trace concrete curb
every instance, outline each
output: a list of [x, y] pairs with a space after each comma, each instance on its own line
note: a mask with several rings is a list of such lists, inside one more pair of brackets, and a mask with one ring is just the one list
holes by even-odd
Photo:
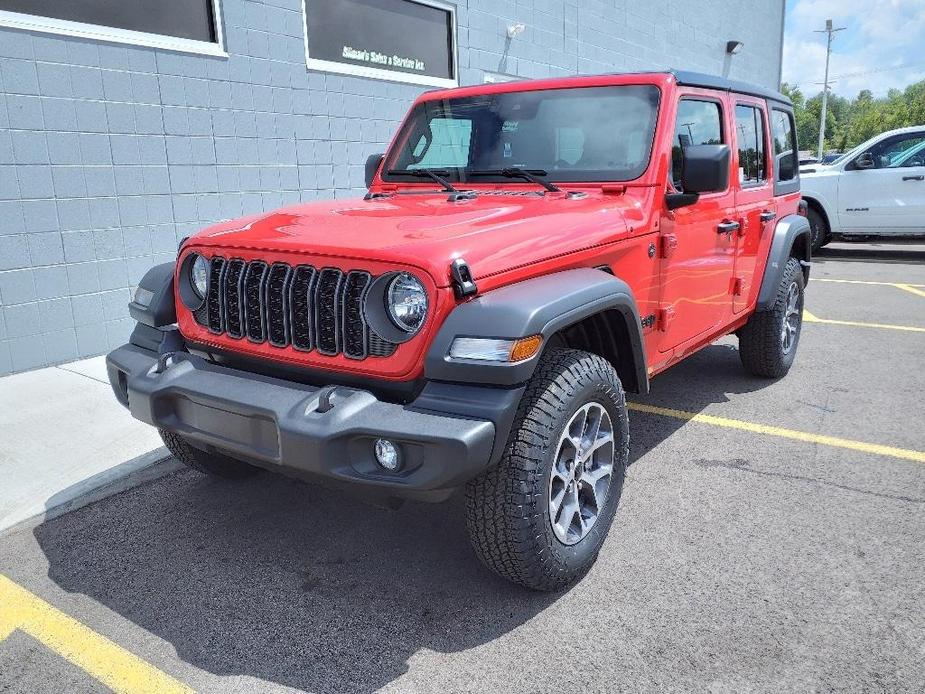
[[161, 447], [103, 471], [62, 490], [43, 502], [39, 502], [0, 519], [0, 537], [31, 529], [47, 521], [100, 500], [182, 469], [183, 465], [171, 457], [166, 448]]

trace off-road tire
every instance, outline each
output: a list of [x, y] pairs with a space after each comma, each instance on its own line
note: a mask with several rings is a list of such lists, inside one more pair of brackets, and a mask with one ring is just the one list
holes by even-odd
[[208, 453], [192, 446], [181, 436], [175, 433], [160, 429], [159, 433], [168, 450], [181, 462], [198, 472], [228, 479], [239, 479], [252, 476], [260, 472], [260, 468], [249, 465], [243, 462], [223, 455]]
[[[466, 519], [471, 542], [481, 561], [499, 575], [525, 587], [537, 590], [557, 590], [577, 581], [591, 568], [605, 539], [620, 500], [629, 451], [628, 419], [624, 391], [614, 368], [600, 356], [573, 349], [557, 349], [543, 357], [521, 400], [501, 461], [469, 483], [466, 492]], [[575, 544], [568, 545], [558, 539], [552, 527], [549, 498], [551, 470], [563, 429], [577, 411], [590, 402], [598, 403], [607, 411], [613, 429], [614, 457], [609, 489], [595, 521], [586, 535]]]
[[[769, 310], [755, 312], [745, 326], [738, 331], [740, 359], [745, 369], [753, 375], [771, 378], [782, 378], [789, 370], [793, 362], [797, 349], [802, 326], [802, 319], [804, 284], [804, 276], [798, 259], [790, 258], [786, 264], [773, 306]], [[784, 323], [787, 313], [788, 297], [790, 289], [795, 284], [799, 296], [796, 334], [790, 350], [785, 350], [782, 336]]]
[[827, 222], [822, 214], [811, 206], [807, 211], [807, 218], [809, 222], [811, 231], [811, 251], [813, 255], [820, 249], [831, 241], [831, 231]]

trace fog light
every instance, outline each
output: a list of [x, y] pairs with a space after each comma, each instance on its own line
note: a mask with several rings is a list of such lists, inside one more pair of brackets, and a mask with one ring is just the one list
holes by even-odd
[[400, 466], [400, 460], [398, 448], [393, 442], [385, 439], [377, 439], [375, 442], [375, 454], [377, 462], [385, 469], [389, 471], [396, 471]]

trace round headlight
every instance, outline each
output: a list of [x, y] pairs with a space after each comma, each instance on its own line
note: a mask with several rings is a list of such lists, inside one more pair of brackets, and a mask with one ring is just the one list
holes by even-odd
[[391, 319], [397, 327], [406, 332], [411, 333], [416, 332], [422, 325], [427, 315], [428, 303], [426, 291], [420, 281], [411, 274], [402, 272], [396, 275], [389, 285], [386, 297], [387, 308]]
[[208, 289], [209, 263], [205, 256], [197, 255], [193, 263], [189, 266], [190, 284], [200, 299], [204, 299]]

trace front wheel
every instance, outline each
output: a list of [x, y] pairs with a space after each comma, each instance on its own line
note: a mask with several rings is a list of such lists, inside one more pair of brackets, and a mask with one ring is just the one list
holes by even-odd
[[501, 462], [468, 484], [466, 496], [467, 524], [474, 549], [484, 564], [501, 576], [526, 587], [538, 590], [557, 590], [577, 581], [591, 568], [606, 537], [621, 496], [628, 456], [629, 434], [624, 390], [613, 367], [599, 356], [576, 350], [556, 350], [543, 358], [522, 399]]
[[791, 257], [785, 266], [775, 302], [771, 309], [754, 313], [747, 324], [738, 332], [740, 358], [745, 369], [753, 375], [779, 379], [788, 372], [794, 360], [801, 332], [804, 300], [804, 277], [799, 261]]

